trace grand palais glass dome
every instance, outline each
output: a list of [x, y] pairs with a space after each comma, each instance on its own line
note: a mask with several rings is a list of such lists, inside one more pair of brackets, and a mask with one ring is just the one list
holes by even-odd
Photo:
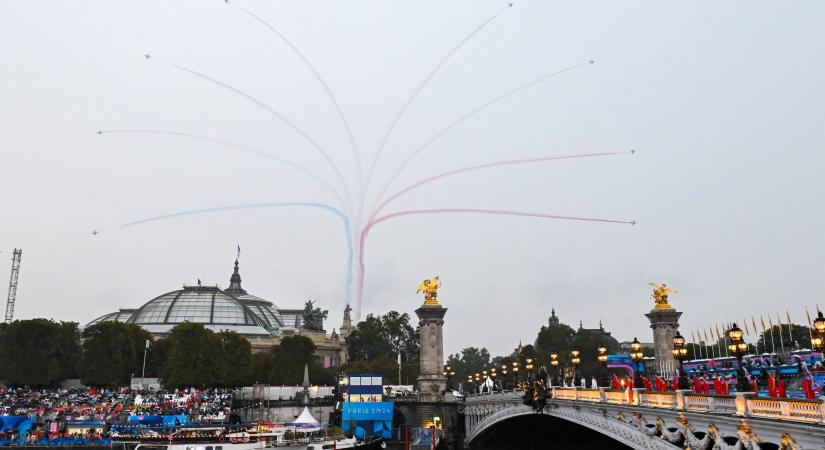
[[100, 317], [88, 323], [86, 327], [106, 321], [116, 321], [136, 324], [154, 334], [168, 333], [174, 326], [184, 322], [199, 323], [214, 331], [230, 330], [249, 336], [272, 336], [284, 329], [298, 329], [303, 322], [302, 310], [280, 310], [273, 303], [248, 293], [242, 288], [237, 259], [228, 289], [222, 290], [215, 286], [185, 286], [181, 289], [166, 293], [151, 300], [137, 309], [123, 309]]

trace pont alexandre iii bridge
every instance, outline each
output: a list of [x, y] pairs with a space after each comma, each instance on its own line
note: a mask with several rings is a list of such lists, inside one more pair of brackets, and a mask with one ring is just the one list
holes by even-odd
[[470, 445], [488, 430], [505, 421], [518, 419], [523, 416], [542, 414], [580, 425], [636, 449], [749, 450], [776, 449], [825, 450], [825, 403], [819, 400], [808, 400], [755, 397], [750, 392], [733, 396], [712, 396], [695, 394], [691, 391], [661, 392], [647, 392], [643, 389], [634, 389], [633, 396], [626, 392], [606, 388], [592, 389], [553, 387], [545, 406], [540, 412], [523, 404], [522, 391], [472, 395], [467, 397], [459, 411], [464, 417], [464, 444]]

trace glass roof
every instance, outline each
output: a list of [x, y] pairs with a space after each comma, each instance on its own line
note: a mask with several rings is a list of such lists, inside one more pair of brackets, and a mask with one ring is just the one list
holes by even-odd
[[243, 304], [237, 299], [215, 287], [184, 286], [184, 289], [164, 294], [150, 301], [144, 305], [133, 314], [129, 321], [138, 325], [175, 324], [187, 322], [215, 325], [239, 325], [268, 327], [267, 322], [261, 318], [251, 309]]
[[111, 321], [122, 322], [127, 322], [136, 310], [134, 309], [120, 309], [119, 311], [113, 312], [99, 317], [86, 324], [84, 328], [103, 322]]

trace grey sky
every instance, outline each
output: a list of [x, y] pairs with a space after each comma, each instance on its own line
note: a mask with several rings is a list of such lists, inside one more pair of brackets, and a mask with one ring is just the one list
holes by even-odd
[[[564, 322], [596, 326], [599, 319], [620, 339], [651, 339], [644, 314], [650, 307], [648, 281], [664, 281], [680, 290], [673, 299], [686, 329], [752, 314], [785, 312], [801, 322], [805, 306], [825, 301], [814, 286], [825, 270], [825, 215], [822, 208], [825, 128], [825, 39], [823, 2], [553, 2], [520, 0], [469, 41], [424, 89], [396, 130], [377, 169], [378, 181], [384, 182], [398, 163], [446, 124], [489, 100], [539, 76], [592, 59], [597, 63], [554, 77], [480, 113], [437, 141], [392, 185], [396, 189], [431, 174], [488, 161], [588, 152], [638, 150], [636, 155], [553, 162], [479, 172], [437, 182], [402, 198], [387, 211], [434, 207], [494, 208], [639, 221], [637, 226], [466, 215], [405, 217], [376, 226], [367, 244], [364, 312], [412, 311], [422, 300], [412, 293], [422, 278], [439, 274], [445, 282], [440, 299], [449, 308], [445, 339], [449, 353], [473, 344], [504, 354], [520, 340], [530, 343], [554, 306]], [[175, 211], [245, 203], [289, 201], [335, 201], [307, 176], [271, 161], [215, 145], [161, 135], [94, 134], [97, 129], [159, 129], [201, 134], [266, 150], [312, 168], [334, 183], [331, 170], [296, 133], [247, 100], [171, 67], [172, 62], [199, 70], [256, 96], [290, 118], [327, 148], [354, 186], [355, 168], [343, 128], [318, 82], [288, 47], [238, 8], [249, 7], [290, 39], [316, 66], [338, 98], [351, 124], [366, 165], [399, 107], [436, 63], [476, 26], [507, 5], [501, 1], [401, 2], [355, 1], [200, 1], [180, 2], [0, 2], [0, 251], [0, 282], [5, 293], [11, 248], [24, 248], [16, 318], [43, 316], [83, 322], [120, 307], [131, 307], [197, 279], [227, 286], [236, 242], [241, 244], [245, 288], [284, 307], [299, 307], [306, 298], [317, 298], [332, 312], [327, 327], [338, 326], [345, 301], [345, 246], [341, 225], [333, 215], [316, 209], [279, 208], [211, 214], [117, 229], [118, 224]]]

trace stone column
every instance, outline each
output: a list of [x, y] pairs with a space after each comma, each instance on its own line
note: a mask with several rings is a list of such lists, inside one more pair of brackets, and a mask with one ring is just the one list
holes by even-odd
[[415, 311], [420, 320], [420, 374], [417, 380], [419, 385], [420, 397], [421, 401], [439, 401], [446, 387], [447, 381], [443, 374], [444, 357], [443, 350], [443, 333], [442, 328], [444, 323], [443, 319], [446, 313], [447, 309], [439, 305], [423, 305]]
[[666, 308], [656, 307], [645, 315], [650, 321], [653, 332], [653, 340], [656, 363], [656, 373], [662, 375], [671, 368], [678, 368], [678, 363], [672, 355], [673, 344], [673, 340], [678, 328], [678, 320], [682, 313], [677, 311], [668, 305]]

